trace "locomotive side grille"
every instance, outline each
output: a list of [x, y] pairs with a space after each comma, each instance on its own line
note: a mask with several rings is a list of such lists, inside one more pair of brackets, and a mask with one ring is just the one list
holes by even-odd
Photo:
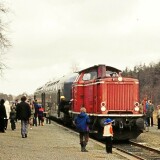
[[127, 84], [123, 83], [119, 84], [120, 83], [115, 84], [111, 83], [112, 84], [105, 84], [107, 85], [106, 88], [106, 93], [107, 105], [107, 109], [110, 110], [118, 110], [116, 111], [121, 110], [121, 111], [123, 110], [128, 111], [126, 110], [131, 110], [133, 109], [134, 99], [134, 88], [133, 84]]

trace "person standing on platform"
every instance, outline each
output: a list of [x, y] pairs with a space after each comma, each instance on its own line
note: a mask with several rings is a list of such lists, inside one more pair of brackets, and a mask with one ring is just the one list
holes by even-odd
[[6, 111], [4, 104], [5, 103], [4, 99], [1, 99], [0, 104], [0, 132], [5, 133], [5, 118], [7, 118]]
[[143, 101], [141, 104], [140, 102], [139, 108], [139, 112], [142, 114], [144, 114], [144, 106]]
[[34, 106], [30, 101], [29, 99], [27, 102], [29, 104], [31, 111], [31, 115], [29, 119], [30, 128], [31, 130], [34, 123], [34, 115], [35, 111]]
[[108, 153], [112, 153], [112, 144], [113, 134], [112, 123], [113, 121], [109, 118], [105, 120], [104, 123], [105, 126], [104, 127], [103, 136], [106, 137], [106, 152]]
[[80, 114], [75, 118], [74, 122], [79, 133], [80, 142], [81, 148], [81, 152], [88, 152], [88, 150], [86, 150], [86, 146], [88, 142], [89, 138], [89, 128], [88, 124], [90, 123], [90, 119], [89, 117], [86, 113], [86, 108], [82, 107], [80, 110]]
[[38, 121], [39, 127], [40, 125], [43, 126], [44, 124], [44, 107], [43, 109], [42, 105], [39, 104], [38, 117]]
[[[17, 110], [19, 103], [18, 101], [20, 100], [16, 99], [15, 102], [15, 109], [17, 113]], [[16, 121], [17, 123], [17, 118]]]
[[60, 102], [58, 106], [59, 111], [64, 112], [65, 104], [66, 106], [67, 102], [64, 96], [61, 96], [60, 98]]
[[39, 107], [37, 100], [36, 99], [33, 103], [35, 111], [34, 114], [33, 125], [34, 127], [34, 125], [37, 126], [37, 120]]
[[29, 119], [31, 115], [31, 110], [29, 104], [24, 101], [26, 101], [26, 97], [24, 96], [22, 96], [21, 101], [18, 106], [17, 108], [17, 112], [16, 116], [17, 114], [17, 119], [20, 120], [21, 120], [21, 132], [22, 138], [27, 138], [28, 128]]
[[152, 126], [153, 128], [153, 115], [154, 107], [150, 99], [148, 102], [148, 106], [146, 110], [146, 114], [148, 126]]
[[10, 116], [11, 107], [8, 100], [6, 100], [4, 104], [6, 111], [7, 118], [5, 120], [5, 130], [7, 130], [8, 122], [8, 120]]
[[47, 107], [46, 118], [46, 124], [51, 124], [50, 116], [50, 112], [51, 112], [49, 107]]
[[160, 105], [158, 105], [157, 108], [157, 119], [158, 129], [160, 129]]
[[10, 117], [11, 129], [14, 130], [16, 129], [16, 122], [15, 124], [16, 120], [16, 112], [15, 107], [12, 106], [11, 108]]

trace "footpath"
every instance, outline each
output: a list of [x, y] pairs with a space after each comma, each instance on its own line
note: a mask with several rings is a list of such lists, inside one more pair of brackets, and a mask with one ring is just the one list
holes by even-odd
[[73, 133], [65, 128], [58, 125], [54, 122], [50, 124], [46, 124], [43, 126], [39, 126], [35, 127], [35, 125], [32, 129], [28, 129], [28, 136], [27, 138], [23, 138], [21, 137], [20, 128], [20, 122], [19, 120], [16, 124], [16, 130], [12, 131], [10, 127], [10, 123], [8, 123], [8, 128], [5, 133], [0, 133], [0, 160], [113, 160], [122, 160], [127, 159], [119, 155], [113, 151], [113, 154], [108, 154], [105, 152], [105, 148], [97, 144], [93, 141], [89, 140], [87, 147], [88, 152], [80, 152], [79, 138], [78, 134]]

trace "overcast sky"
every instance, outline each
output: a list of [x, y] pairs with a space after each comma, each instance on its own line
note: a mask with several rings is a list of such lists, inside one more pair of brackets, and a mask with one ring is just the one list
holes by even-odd
[[10, 8], [10, 13], [5, 16], [6, 19], [9, 23], [9, 31], [8, 36], [12, 44], [11, 48], [3, 58], [5, 63], [9, 66], [9, 69], [5, 70], [3, 77], [0, 77], [0, 92], [4, 93], [17, 95], [26, 92], [31, 95], [38, 87], [55, 78], [60, 77], [72, 71], [71, 67], [75, 64], [81, 69], [97, 64], [106, 64], [123, 70], [127, 67], [131, 68], [142, 63], [148, 64], [152, 62], [159, 62], [160, 58], [160, 8], [159, 10], [160, 0], [4, 0], [6, 6]]

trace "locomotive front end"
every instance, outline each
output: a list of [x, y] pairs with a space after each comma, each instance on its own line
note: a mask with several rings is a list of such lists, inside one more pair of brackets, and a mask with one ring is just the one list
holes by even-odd
[[139, 80], [131, 78], [126, 78], [121, 76], [121, 71], [115, 68], [109, 66], [101, 65], [97, 65], [99, 66], [94, 66], [80, 72], [79, 78], [73, 86], [73, 100], [74, 98], [73, 106], [73, 110], [78, 113], [80, 106], [85, 106], [87, 110], [88, 116], [89, 114], [91, 120], [90, 129], [92, 133], [96, 133], [98, 138], [102, 137], [104, 124], [103, 123], [106, 118], [110, 118], [114, 121], [113, 123], [114, 135], [114, 139], [121, 140], [136, 138], [144, 129], [144, 125], [143, 114], [140, 113], [139, 102]]
[[[114, 138], [114, 139], [119, 140], [123, 140], [135, 138], [141, 133], [143, 132], [144, 128], [144, 121], [143, 114], [140, 113], [139, 98], [139, 83], [137, 79], [125, 78], [120, 77], [122, 78], [119, 81], [119, 77], [110, 78], [106, 78], [102, 79], [103, 83], [100, 83], [99, 90], [100, 95], [98, 100], [99, 102], [99, 110], [96, 112], [99, 112], [98, 116], [99, 122], [101, 126], [101, 130], [103, 130], [103, 123], [106, 117], [108, 118], [108, 117], [112, 119], [113, 120]], [[98, 130], [100, 130], [99, 127]]]

